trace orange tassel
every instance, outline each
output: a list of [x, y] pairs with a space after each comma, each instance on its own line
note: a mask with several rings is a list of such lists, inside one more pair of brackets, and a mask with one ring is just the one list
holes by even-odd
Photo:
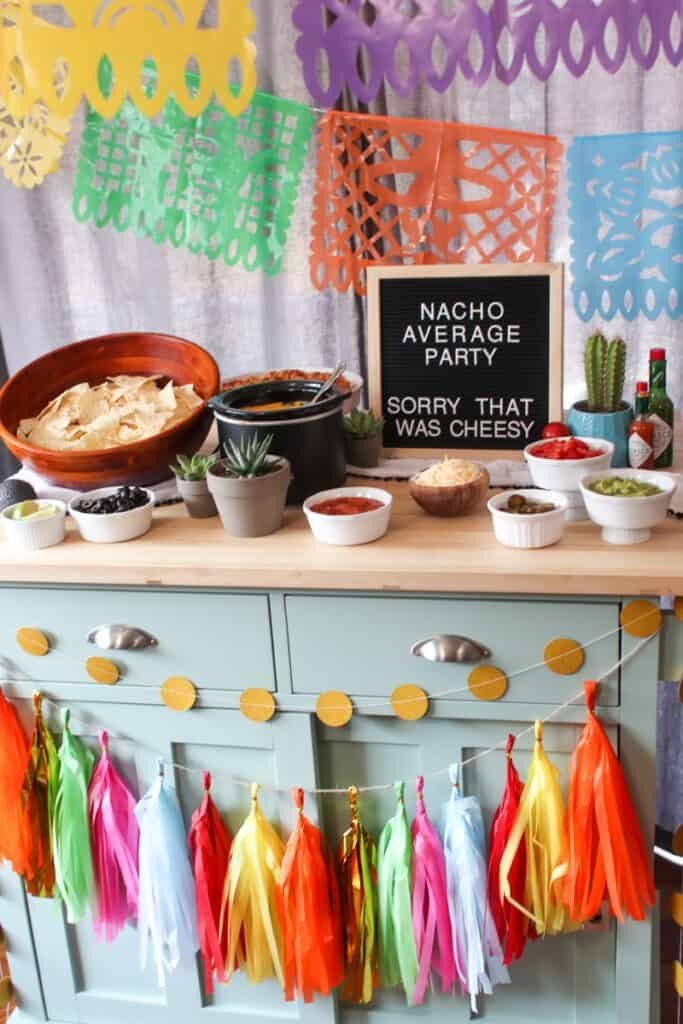
[[282, 863], [278, 891], [280, 922], [283, 935], [284, 953], [285, 999], [290, 1001], [296, 998], [296, 990], [306, 1003], [311, 1003], [315, 991], [325, 997], [343, 981], [344, 971], [340, 930], [340, 909], [338, 888], [326, 842], [320, 831], [303, 815], [303, 789], [297, 788], [292, 792], [298, 812], [297, 824], [288, 841]]
[[4, 859], [10, 862], [15, 872], [22, 875], [25, 869], [27, 845], [22, 802], [22, 787], [28, 761], [29, 749], [27, 739], [20, 724], [14, 707], [0, 691], [0, 820], [2, 824], [0, 831], [0, 860]]
[[643, 921], [647, 908], [654, 904], [655, 894], [651, 860], [640, 830], [638, 820], [619, 761], [601, 724], [594, 713], [597, 689], [597, 682], [585, 682], [584, 688], [588, 719], [572, 757], [569, 772], [568, 830], [569, 836], [569, 868], [564, 885], [564, 900], [575, 920], [585, 922], [597, 915], [607, 899], [612, 913], [622, 924], [625, 917]]

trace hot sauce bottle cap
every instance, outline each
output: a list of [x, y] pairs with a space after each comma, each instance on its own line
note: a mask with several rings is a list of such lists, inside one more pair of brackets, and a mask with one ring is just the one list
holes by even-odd
[[648, 383], [645, 381], [638, 381], [636, 384], [636, 395], [648, 395]]
[[663, 348], [654, 348], [650, 350], [650, 361], [661, 361], [666, 359], [666, 350]]

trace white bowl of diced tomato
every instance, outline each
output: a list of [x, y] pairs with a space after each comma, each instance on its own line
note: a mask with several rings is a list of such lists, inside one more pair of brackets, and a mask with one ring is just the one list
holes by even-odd
[[607, 440], [582, 437], [567, 436], [533, 442], [524, 449], [524, 456], [529, 468], [532, 481], [536, 487], [565, 493], [568, 499], [568, 508], [566, 514], [567, 519], [586, 519], [587, 513], [581, 496], [580, 479], [590, 473], [610, 468], [615, 446]]

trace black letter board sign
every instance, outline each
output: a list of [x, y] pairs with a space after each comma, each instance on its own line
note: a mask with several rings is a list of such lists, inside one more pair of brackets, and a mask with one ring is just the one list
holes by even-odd
[[493, 264], [370, 268], [368, 274], [369, 391], [373, 408], [384, 416], [384, 448], [387, 455], [437, 454], [438, 450], [466, 451], [487, 456], [517, 451], [540, 437], [544, 424], [562, 416], [562, 266], [558, 264]]

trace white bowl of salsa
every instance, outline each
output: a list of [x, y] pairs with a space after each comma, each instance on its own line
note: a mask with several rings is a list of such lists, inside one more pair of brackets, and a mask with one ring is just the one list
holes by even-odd
[[331, 545], [346, 546], [366, 544], [381, 538], [388, 530], [393, 499], [390, 493], [382, 489], [362, 486], [337, 488], [319, 492], [307, 498], [303, 504], [303, 510], [313, 534], [318, 541]]

